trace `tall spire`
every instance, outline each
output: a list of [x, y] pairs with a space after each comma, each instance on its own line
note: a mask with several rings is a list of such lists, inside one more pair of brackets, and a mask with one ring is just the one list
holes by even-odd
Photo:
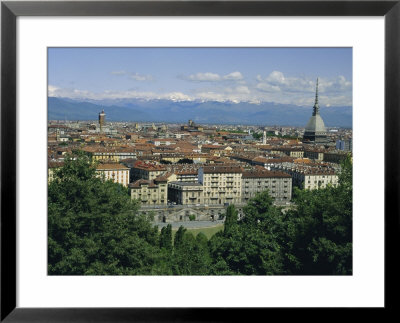
[[313, 114], [314, 116], [318, 114], [319, 114], [319, 110], [318, 97], [318, 79], [317, 77], [316, 86], [316, 92], [315, 101], [313, 109]]

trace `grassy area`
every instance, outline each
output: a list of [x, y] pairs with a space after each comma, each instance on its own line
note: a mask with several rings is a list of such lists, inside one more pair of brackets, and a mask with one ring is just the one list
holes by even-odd
[[[209, 240], [213, 235], [219, 231], [223, 230], [224, 226], [224, 224], [219, 224], [213, 227], [199, 228], [187, 228], [187, 232], [190, 232], [196, 237], [199, 232], [201, 232], [206, 235], [206, 236]], [[172, 229], [172, 230], [173, 240], [175, 236], [175, 234], [178, 229]]]

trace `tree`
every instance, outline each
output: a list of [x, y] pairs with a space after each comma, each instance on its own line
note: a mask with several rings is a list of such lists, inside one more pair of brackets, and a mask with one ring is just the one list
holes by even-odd
[[110, 181], [104, 181], [96, 175], [96, 171], [88, 156], [79, 153], [76, 155], [66, 157], [64, 166], [54, 174], [55, 178], [48, 186], [48, 274], [53, 275], [103, 275], [107, 274], [120, 275], [135, 274], [151, 272], [159, 260], [158, 235], [157, 229], [152, 226], [149, 218], [138, 214], [139, 203], [131, 200], [127, 189], [121, 185]]
[[341, 171], [339, 175], [339, 183], [338, 187], [328, 186], [327, 188], [310, 191], [306, 190], [295, 190], [295, 197], [296, 209], [288, 212], [286, 217], [287, 225], [287, 237], [286, 266], [291, 274], [320, 275], [350, 275], [352, 271], [352, 166], [349, 156], [341, 165]]
[[172, 250], [172, 228], [171, 224], [166, 225], [168, 226], [162, 228], [160, 238], [160, 248], [164, 248], [167, 250]]
[[232, 204], [228, 206], [226, 212], [224, 226], [224, 232], [227, 233], [233, 226], [237, 224], [238, 216], [238, 212], [233, 204]]
[[195, 238], [191, 232], [186, 232], [185, 228], [181, 226], [176, 233], [175, 238], [173, 257], [173, 273], [176, 275], [208, 275], [211, 262], [211, 260], [208, 249], [208, 241], [206, 237], [203, 233], [199, 233], [196, 238]]
[[187, 230], [181, 225], [177, 231], [175, 235], [174, 242], [174, 248], [179, 248], [182, 244], [183, 243], [183, 239], [184, 235]]
[[257, 275], [283, 274], [283, 258], [279, 243], [282, 239], [283, 233], [281, 217], [281, 211], [272, 205], [272, 199], [266, 191], [253, 198], [244, 209], [244, 218], [237, 222], [237, 211], [233, 208], [227, 208], [227, 221], [224, 232], [219, 232], [210, 239], [209, 247], [213, 262], [211, 269], [212, 273], [226, 275], [232, 274]]

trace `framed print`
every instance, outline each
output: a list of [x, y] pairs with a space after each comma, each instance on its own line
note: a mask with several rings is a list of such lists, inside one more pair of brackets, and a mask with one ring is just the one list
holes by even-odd
[[[398, 230], [398, 196], [399, 20], [400, 6], [398, 1], [208, 1], [39, 2], [3, 1], [2, 5], [1, 194], [1, 317], [5, 322], [28, 321], [169, 321], [234, 320], [239, 307], [248, 314], [268, 308], [329, 307], [373, 307], [390, 309], [394, 305], [388, 291], [397, 284], [393, 261]], [[299, 211], [334, 196], [322, 196], [318, 200], [291, 208], [284, 187], [288, 169], [275, 169], [266, 158], [256, 160], [257, 154], [248, 163], [232, 153], [244, 147], [265, 147], [264, 157], [287, 158], [287, 144], [295, 146], [301, 139], [303, 143], [353, 151], [355, 189], [353, 194], [335, 196], [346, 201], [354, 221], [349, 224], [350, 244], [336, 245], [340, 260], [333, 271], [323, 263], [317, 271], [304, 265], [287, 245], [284, 253], [277, 247], [263, 258], [256, 255], [254, 263], [232, 267], [220, 248], [236, 239], [227, 238], [240, 231], [228, 218], [239, 217], [244, 224], [252, 211], [231, 208], [244, 201], [246, 182], [263, 173], [265, 186], [272, 171], [281, 172], [282, 194], [276, 192], [272, 182], [268, 190], [275, 195], [273, 210], [289, 221], [291, 230], [301, 223]], [[121, 219], [109, 222], [99, 215], [116, 210], [125, 203], [119, 196], [126, 191], [129, 200], [141, 201], [142, 216], [153, 216], [161, 229], [147, 234], [148, 244], [136, 237], [122, 238], [131, 247], [125, 250], [112, 238], [85, 236], [78, 247], [63, 250], [62, 241], [77, 242], [61, 227], [106, 225], [117, 236], [131, 213], [121, 213]], [[213, 245], [215, 258], [190, 267], [188, 257], [181, 259], [182, 270], [175, 265], [168, 267], [175, 258], [168, 252], [173, 238], [167, 223], [185, 221], [226, 221]], [[70, 182], [61, 190], [62, 175], [72, 171], [80, 158], [68, 147], [82, 147], [82, 156], [96, 161], [83, 210], [54, 200], [64, 193], [71, 201], [81, 182]], [[125, 260], [162, 265], [145, 267], [154, 274], [118, 267], [112, 262], [93, 261], [90, 267], [81, 266], [83, 249], [94, 257], [101, 255], [104, 247], [93, 247], [94, 240], [115, 247], [115, 253]], [[301, 101], [308, 108], [304, 133], [281, 125], [294, 125], [297, 121], [273, 119], [273, 114], [261, 114], [268, 102], [282, 110]], [[249, 254], [260, 242], [257, 238], [273, 227], [272, 220], [260, 231], [265, 219], [254, 210], [254, 221], [245, 225], [255, 230], [241, 233]], [[328, 239], [311, 239], [304, 252], [316, 263], [334, 243]], [[305, 149], [307, 157], [295, 149], [288, 154], [298, 163], [312, 163], [321, 171], [317, 149]], [[344, 107], [350, 107], [336, 124], [329, 124], [323, 115]], [[54, 167], [54, 177], [47, 178], [47, 164], [61, 161], [67, 166]], [[331, 166], [327, 191], [336, 187], [335, 166]], [[116, 203], [103, 209], [99, 205], [113, 192]], [[99, 218], [87, 220], [87, 206], [97, 210]], [[285, 143], [286, 147], [269, 144], [268, 135]], [[116, 117], [122, 106], [134, 116]], [[240, 253], [240, 246], [228, 258], [233, 264]], [[199, 249], [204, 238], [188, 238]], [[321, 189], [327, 173], [313, 183]], [[71, 217], [68, 223], [57, 218], [60, 212]], [[345, 231], [343, 222], [331, 231]], [[236, 181], [229, 194], [220, 193]], [[100, 185], [108, 175], [107, 189]], [[275, 63], [286, 58], [286, 65]], [[196, 114], [189, 109], [204, 109]]]

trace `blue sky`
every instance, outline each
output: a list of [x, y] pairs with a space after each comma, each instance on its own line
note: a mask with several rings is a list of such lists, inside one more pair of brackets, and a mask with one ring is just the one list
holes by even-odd
[[320, 106], [352, 106], [352, 48], [346, 48], [48, 48], [48, 96], [65, 97], [79, 99], [119, 99], [124, 98], [143, 99], [206, 100], [259, 103], [264, 101], [305, 106], [313, 104], [316, 78], [319, 77]]

